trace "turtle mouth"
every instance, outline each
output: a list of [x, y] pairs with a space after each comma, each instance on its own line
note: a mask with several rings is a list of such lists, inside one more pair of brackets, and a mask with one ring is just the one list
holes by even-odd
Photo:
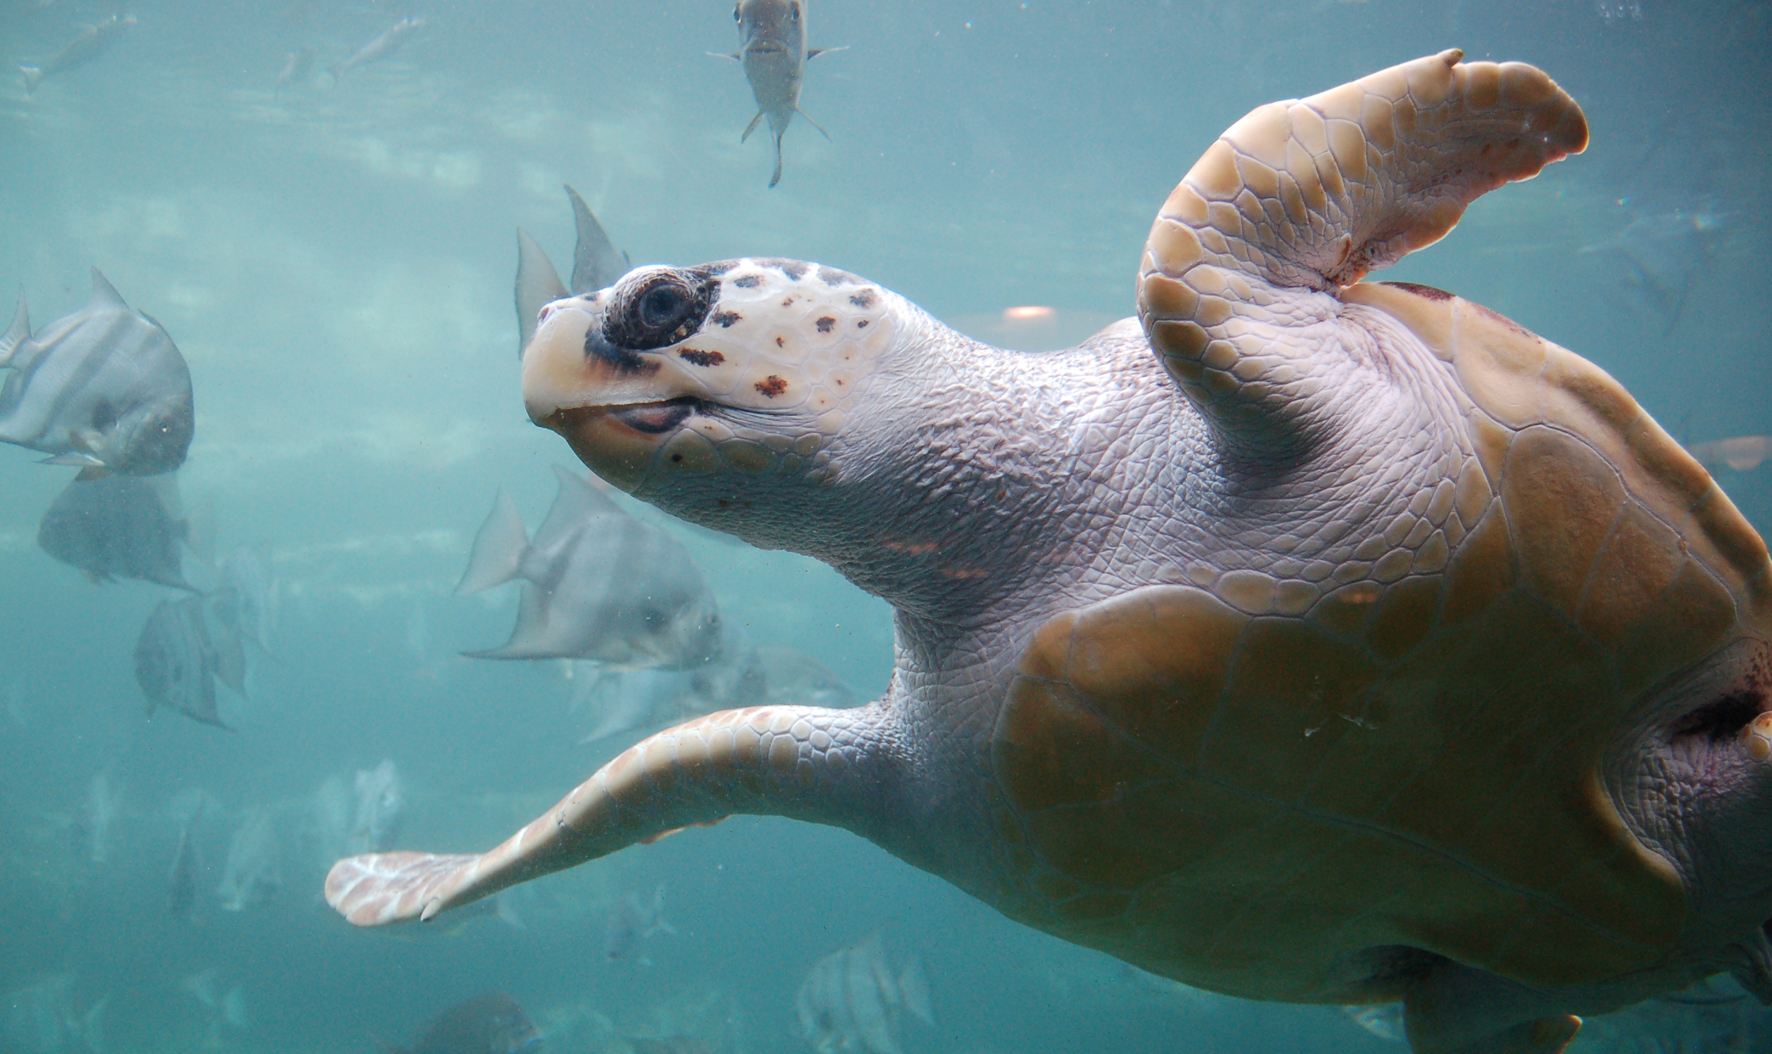
[[584, 433], [606, 419], [646, 435], [660, 435], [673, 431], [697, 413], [705, 413], [707, 408], [704, 401], [689, 395], [666, 400], [560, 408], [543, 424], [564, 434]]

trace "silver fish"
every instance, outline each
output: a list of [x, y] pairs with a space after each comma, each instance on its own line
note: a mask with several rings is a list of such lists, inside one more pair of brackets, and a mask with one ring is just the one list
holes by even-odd
[[1772, 456], [1772, 436], [1758, 435], [1749, 435], [1708, 442], [1693, 444], [1688, 449], [1696, 460], [1713, 472], [1724, 466], [1739, 472], [1751, 471]]
[[202, 546], [201, 527], [194, 531], [190, 520], [182, 514], [172, 477], [109, 476], [95, 479], [73, 479], [54, 500], [39, 521], [38, 543], [49, 555], [84, 572], [93, 582], [105, 582], [120, 578], [132, 578], [195, 592], [183, 575], [180, 543]]
[[384, 759], [374, 770], [357, 770], [354, 782], [356, 805], [355, 817], [346, 853], [355, 854], [384, 851], [391, 848], [405, 815], [407, 796], [396, 765], [391, 759]]
[[164, 600], [153, 610], [139, 637], [134, 652], [136, 681], [149, 701], [150, 716], [157, 705], [175, 709], [194, 720], [226, 729], [217, 710], [215, 697], [216, 655], [204, 620], [201, 597], [193, 596], [177, 600]]
[[108, 859], [112, 829], [120, 811], [123, 796], [120, 788], [113, 789], [105, 773], [101, 771], [91, 777], [82, 811], [82, 826], [87, 837], [89, 862], [103, 865]]
[[651, 962], [643, 953], [644, 943], [657, 935], [678, 933], [665, 917], [663, 903], [665, 888], [659, 883], [648, 898], [631, 891], [610, 906], [606, 914], [605, 956], [612, 960], [635, 960], [645, 964]]
[[288, 54], [275, 83], [274, 94], [281, 91], [284, 87], [305, 79], [311, 71], [317, 54], [315, 47], [304, 45], [297, 50]]
[[935, 1023], [929, 985], [920, 960], [914, 956], [902, 970], [894, 972], [876, 931], [855, 946], [832, 953], [814, 965], [798, 990], [795, 1002], [798, 1035], [821, 1054], [861, 1054], [901, 1054], [899, 1034], [905, 1010], [932, 1027]]
[[722, 658], [697, 669], [682, 671], [648, 670], [609, 673], [595, 667], [582, 671], [584, 687], [573, 701], [573, 710], [586, 701], [596, 701], [598, 721], [581, 742], [588, 743], [619, 734], [661, 727], [715, 711], [761, 705], [806, 705], [837, 708], [856, 706], [855, 693], [816, 659], [796, 649], [784, 647], [752, 647], [730, 639], [722, 645]]
[[559, 493], [531, 543], [513, 501], [502, 490], [475, 539], [469, 564], [455, 592], [462, 596], [517, 579], [525, 580], [518, 616], [510, 641], [500, 648], [463, 653], [471, 657], [509, 659], [566, 658], [594, 659], [616, 668], [689, 669], [719, 658], [721, 623], [709, 585], [687, 551], [664, 531], [626, 513], [584, 479], [556, 466]]
[[189, 367], [164, 328], [151, 318], [131, 309], [95, 267], [90, 300], [79, 312], [54, 321], [33, 336], [22, 291], [13, 323], [0, 340], [0, 367], [12, 370], [0, 392], [0, 440], [52, 455], [48, 462], [118, 473], [149, 475], [171, 472], [183, 463], [195, 428]]
[[211, 610], [219, 623], [238, 637], [268, 654], [270, 650], [268, 640], [274, 627], [277, 583], [267, 570], [259, 553], [250, 547], [240, 547], [228, 554], [220, 564], [220, 583], [211, 594]]
[[733, 14], [739, 34], [739, 51], [727, 56], [741, 62], [759, 110], [740, 137], [743, 143], [765, 117], [774, 136], [775, 164], [769, 187], [778, 185], [782, 171], [781, 139], [796, 112], [828, 139], [828, 134], [798, 107], [806, 63], [817, 55], [845, 48], [806, 49], [806, 0], [737, 0]]
[[138, 24], [134, 15], [114, 15], [84, 30], [53, 57], [37, 65], [24, 64], [19, 67], [23, 75], [27, 94], [32, 92], [42, 79], [86, 64], [105, 52], [126, 30]]
[[426, 19], [416, 16], [406, 16], [375, 37], [342, 62], [331, 67], [330, 71], [335, 80], [341, 78], [347, 72], [380, 60], [395, 52], [404, 45], [408, 38], [426, 25]]
[[488, 993], [452, 1006], [433, 1017], [410, 1047], [383, 1044], [389, 1054], [520, 1054], [539, 1045], [543, 1037], [511, 997], [502, 993]]
[[277, 834], [269, 812], [254, 808], [244, 814], [231, 839], [216, 893], [224, 910], [237, 912], [269, 900], [282, 885], [280, 851]]
[[514, 297], [520, 330], [519, 358], [533, 334], [541, 308], [549, 303], [569, 296], [595, 292], [612, 285], [630, 268], [628, 254], [615, 249], [603, 227], [575, 190], [567, 184], [565, 189], [573, 209], [576, 229], [574, 260], [570, 288], [563, 284], [546, 253], [523, 229], [518, 229], [519, 263], [515, 282]]
[[0, 1048], [20, 1054], [101, 1054], [104, 1050], [103, 1021], [109, 999], [108, 995], [100, 997], [81, 1009], [73, 994], [74, 976], [65, 972], [0, 995], [0, 1014], [4, 1014], [4, 1030], [0, 1032]]

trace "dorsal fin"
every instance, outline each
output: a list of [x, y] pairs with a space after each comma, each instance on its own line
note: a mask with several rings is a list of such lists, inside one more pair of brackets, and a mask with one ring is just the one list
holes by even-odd
[[577, 192], [568, 184], [565, 188], [574, 213], [576, 238], [570, 292], [574, 295], [598, 291], [614, 284], [626, 272], [625, 259], [614, 247], [602, 225]]
[[519, 358], [533, 336], [541, 308], [552, 301], [565, 298], [569, 295], [546, 253], [521, 227], [517, 229], [519, 258], [514, 291], [515, 309], [518, 317], [520, 330]]
[[1165, 203], [1148, 239], [1137, 290], [1141, 321], [1164, 365], [1238, 456], [1290, 461], [1302, 456], [1336, 418], [1327, 409], [1335, 374], [1351, 362], [1337, 338], [1345, 332], [1336, 290], [1446, 235], [1473, 199], [1507, 182], [1529, 178], [1550, 163], [1586, 148], [1587, 125], [1578, 105], [1543, 72], [1525, 64], [1461, 63], [1462, 52], [1453, 50], [1393, 67], [1307, 99], [1263, 105], [1232, 126], [1198, 161]]
[[129, 307], [117, 291], [95, 266], [91, 269], [92, 283], [91, 304], [110, 304], [127, 311]]
[[25, 296], [21, 285], [14, 317], [6, 332], [0, 336], [0, 368], [8, 366], [16, 349], [31, 337], [31, 332]]

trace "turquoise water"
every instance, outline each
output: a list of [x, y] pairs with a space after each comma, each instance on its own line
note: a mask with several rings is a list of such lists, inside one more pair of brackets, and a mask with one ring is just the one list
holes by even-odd
[[[560, 184], [573, 183], [636, 264], [775, 255], [821, 261], [880, 281], [975, 337], [1031, 350], [1067, 345], [1129, 311], [1139, 249], [1162, 198], [1222, 129], [1260, 102], [1308, 94], [1443, 47], [1541, 65], [1583, 104], [1593, 128], [1589, 152], [1479, 201], [1453, 236], [1386, 275], [1458, 291], [1595, 360], [1690, 443], [1772, 432], [1770, 181], [1772, 5], [1730, 2], [1047, 2], [814, 3], [809, 44], [850, 47], [810, 66], [801, 105], [831, 136], [795, 121], [776, 189], [766, 134], [738, 141], [755, 108], [737, 64], [705, 55], [735, 46], [730, 7], [707, 2], [161, 3], [133, 5], [138, 23], [97, 59], [25, 91], [22, 78], [0, 74], [0, 288], [23, 287], [38, 326], [80, 307], [92, 265], [170, 332], [189, 361], [196, 391], [197, 435], [179, 481], [188, 504], [213, 508], [218, 552], [254, 546], [280, 585], [270, 655], [251, 653], [247, 697], [221, 696], [232, 734], [145, 709], [130, 659], [137, 631], [166, 590], [134, 581], [95, 587], [36, 547], [36, 520], [71, 475], [11, 446], [0, 455], [0, 876], [7, 1050], [369, 1050], [371, 1034], [404, 1043], [436, 1010], [490, 988], [512, 993], [558, 1051], [627, 1051], [630, 1039], [690, 1034], [730, 1054], [810, 1049], [791, 1032], [794, 993], [813, 962], [882, 926], [895, 956], [924, 959], [940, 1024], [903, 1028], [906, 1051], [1403, 1051], [1332, 1009], [1257, 1005], [1177, 990], [1018, 926], [849, 834], [772, 819], [735, 818], [551, 878], [511, 897], [524, 928], [486, 917], [443, 932], [351, 930], [318, 897], [330, 856], [316, 820], [325, 785], [394, 758], [411, 798], [400, 844], [439, 850], [483, 849], [538, 813], [625, 743], [578, 744], [589, 723], [561, 662], [485, 663], [456, 656], [505, 638], [516, 591], [452, 597], [475, 530], [501, 485], [535, 525], [571, 452], [522, 414], [511, 289], [518, 224], [568, 268], [573, 226]], [[811, 560], [681, 534], [726, 613], [758, 642], [802, 648], [871, 700], [892, 666], [890, 609]], [[1724, 1052], [1772, 1041], [1765, 1011], [1658, 1003], [1590, 1024], [1576, 1050]], [[105, 4], [0, 0], [0, 60], [43, 60], [112, 10]], [[228, 912], [214, 892], [240, 820], [268, 812], [279, 841], [281, 886], [270, 899]], [[604, 954], [607, 908], [663, 884], [672, 933], [646, 938], [643, 961]], [[180, 817], [200, 793], [198, 906], [189, 920], [165, 910]], [[410, 12], [428, 21], [398, 52], [333, 81], [323, 71]], [[1719, 477], [1757, 528], [1772, 528], [1772, 465]], [[120, 796], [103, 861], [95, 861], [85, 802], [96, 773]], [[285, 55], [317, 48], [313, 74], [274, 92]], [[38, 1027], [34, 1006], [103, 1025]], [[1037, 326], [1005, 319], [1017, 304], [1054, 308]]]

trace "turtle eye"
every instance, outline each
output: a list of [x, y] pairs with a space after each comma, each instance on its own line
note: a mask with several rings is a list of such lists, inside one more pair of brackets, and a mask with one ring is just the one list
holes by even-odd
[[636, 286], [618, 290], [604, 324], [603, 337], [617, 347], [643, 350], [663, 347], [681, 341], [698, 330], [711, 307], [717, 285], [695, 272], [662, 271], [647, 276]]

